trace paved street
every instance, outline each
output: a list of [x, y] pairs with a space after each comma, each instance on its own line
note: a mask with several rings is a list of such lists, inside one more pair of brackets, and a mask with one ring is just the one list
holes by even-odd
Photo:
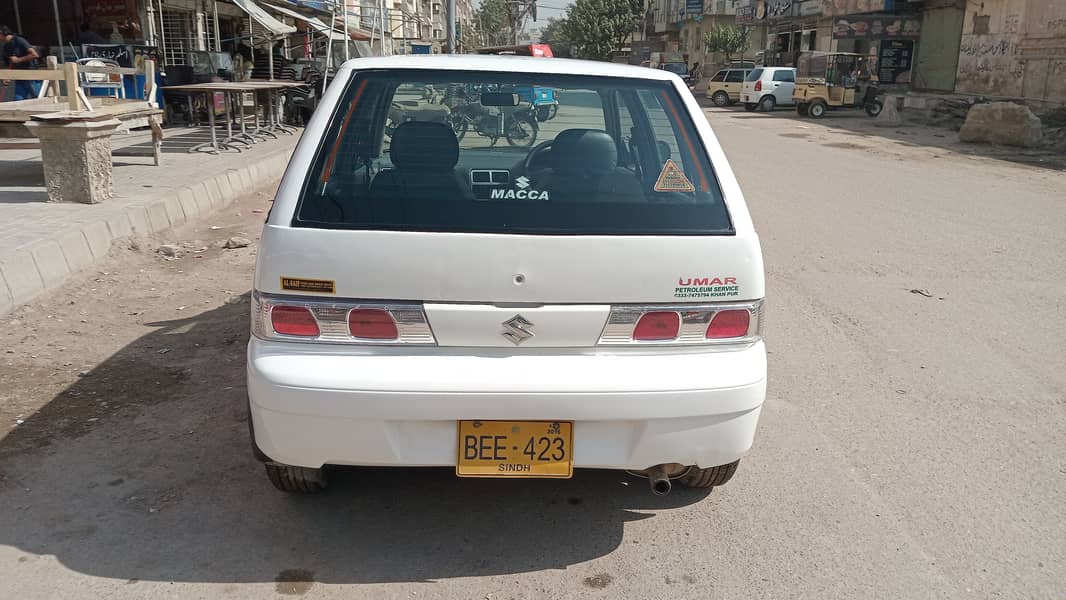
[[[225, 251], [217, 246], [230, 235], [257, 238], [270, 195], [252, 194], [216, 215], [114, 254], [48, 296], [0, 320], [0, 597], [9, 598], [509, 598], [1062, 598], [1066, 573], [1066, 298], [1066, 175], [1035, 155], [1010, 162], [951, 144], [953, 134], [914, 127], [878, 131], [867, 118], [833, 113], [821, 122], [728, 109], [706, 111], [742, 184], [763, 242], [768, 279], [766, 340], [770, 353], [770, 387], [754, 448], [731, 483], [710, 493], [679, 489], [665, 498], [652, 497], [645, 482], [612, 472], [580, 472], [570, 481], [456, 480], [448, 470], [348, 470], [320, 497], [289, 497], [273, 491], [247, 444], [243, 371], [253, 247]], [[152, 251], [160, 242], [187, 243], [186, 255], [167, 262]]]

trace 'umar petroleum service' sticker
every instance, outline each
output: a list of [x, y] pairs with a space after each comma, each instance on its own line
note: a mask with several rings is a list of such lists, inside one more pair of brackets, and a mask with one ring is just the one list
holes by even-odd
[[281, 288], [285, 290], [305, 292], [311, 292], [335, 294], [335, 280], [329, 280], [311, 279], [303, 278], [281, 277]]
[[654, 190], [658, 192], [694, 192], [695, 188], [691, 182], [685, 175], [682, 169], [671, 159], [667, 159], [661, 172], [654, 186]]

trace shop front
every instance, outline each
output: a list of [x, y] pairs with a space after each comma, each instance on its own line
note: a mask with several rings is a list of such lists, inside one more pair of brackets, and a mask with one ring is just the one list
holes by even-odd
[[832, 34], [835, 51], [857, 53], [868, 57], [870, 71], [883, 86], [907, 86], [911, 84], [918, 42], [922, 27], [922, 15], [912, 8], [915, 4], [890, 0], [822, 0], [822, 13], [832, 19]]
[[921, 17], [913, 14], [895, 14], [880, 13], [843, 16], [834, 18], [833, 36], [836, 43], [836, 51], [851, 52], [868, 56], [871, 71], [882, 85], [909, 85], [911, 81], [917, 42], [921, 32]]
[[821, 0], [792, 1], [770, 0], [765, 3], [765, 18], [768, 24], [767, 49], [764, 58], [766, 65], [783, 66], [795, 66], [799, 53], [806, 51], [825, 51], [829, 49], [831, 37], [831, 22], [821, 16]]

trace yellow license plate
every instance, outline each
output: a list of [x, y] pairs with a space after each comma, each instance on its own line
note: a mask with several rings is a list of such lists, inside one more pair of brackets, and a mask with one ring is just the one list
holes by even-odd
[[460, 477], [513, 477], [568, 478], [572, 476], [573, 466], [573, 423], [564, 421], [488, 421], [470, 420], [458, 422], [458, 448], [456, 474]]

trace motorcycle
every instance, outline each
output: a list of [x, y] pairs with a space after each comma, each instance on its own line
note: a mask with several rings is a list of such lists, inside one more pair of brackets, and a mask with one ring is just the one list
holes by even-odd
[[472, 128], [477, 134], [490, 139], [491, 145], [495, 146], [500, 137], [504, 137], [511, 146], [527, 148], [535, 144], [539, 130], [536, 106], [520, 106], [508, 109], [499, 108], [495, 111], [491, 111], [476, 102], [455, 103], [448, 118], [449, 123], [456, 135], [457, 139], [461, 141]]

